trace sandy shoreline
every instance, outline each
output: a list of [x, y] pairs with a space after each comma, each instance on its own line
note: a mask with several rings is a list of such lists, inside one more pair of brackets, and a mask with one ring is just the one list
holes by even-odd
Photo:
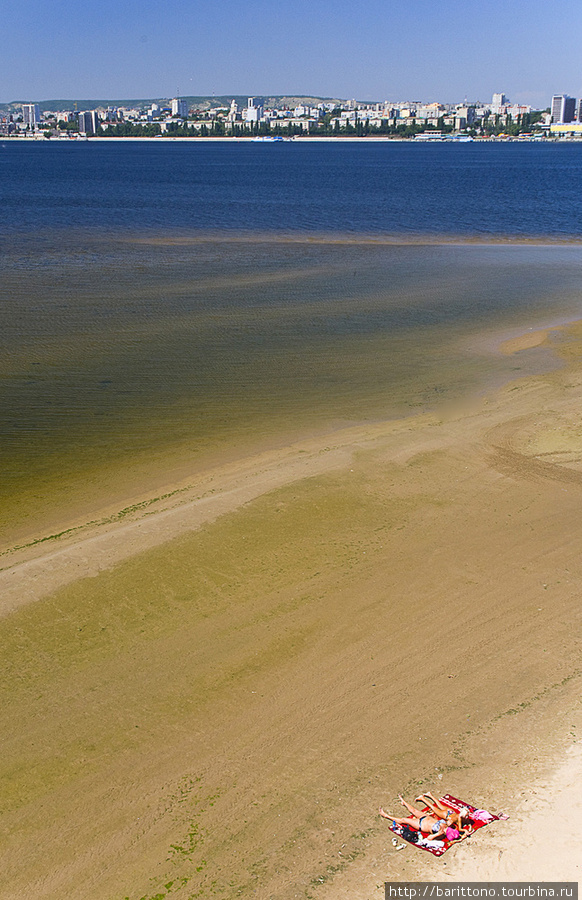
[[[381, 899], [384, 880], [497, 879], [577, 879], [575, 830], [565, 825], [545, 835], [548, 814], [562, 823], [580, 770], [579, 548], [582, 453], [578, 421], [582, 390], [579, 325], [569, 327], [560, 346], [564, 370], [516, 382], [468, 408], [342, 431], [227, 466], [180, 488], [181, 492], [115, 523], [5, 555], [0, 580], [0, 638], [3, 645], [0, 894], [1, 898], [242, 897]], [[453, 793], [512, 817], [483, 831], [438, 861], [411, 848], [395, 855], [375, 811], [380, 803], [390, 807], [397, 793], [442, 784]], [[541, 345], [547, 335], [512, 339], [510, 353]]]

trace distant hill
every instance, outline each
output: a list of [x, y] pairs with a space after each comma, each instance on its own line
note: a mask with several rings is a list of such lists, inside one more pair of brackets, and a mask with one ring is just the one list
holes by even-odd
[[[7, 112], [19, 111], [23, 103], [38, 103], [41, 112], [49, 111], [82, 110], [90, 110], [102, 107], [122, 107], [144, 109], [155, 103], [163, 106], [170, 103], [171, 98], [158, 98], [126, 99], [57, 99], [38, 101], [31, 99], [26, 99], [0, 104], [0, 110]], [[339, 98], [304, 96], [276, 96], [254, 95], [262, 96], [267, 106], [272, 108], [293, 107], [300, 105], [318, 105], [319, 103], [344, 102]], [[247, 105], [249, 94], [241, 95], [232, 94], [219, 96], [186, 96], [182, 98], [187, 101], [189, 106], [204, 109], [219, 106], [229, 106], [233, 98], [241, 108]]]

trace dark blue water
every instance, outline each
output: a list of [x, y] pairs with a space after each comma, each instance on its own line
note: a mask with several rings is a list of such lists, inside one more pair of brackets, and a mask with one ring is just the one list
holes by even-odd
[[396, 142], [291, 142], [287, 143], [175, 142], [5, 142], [0, 145], [0, 201], [3, 212], [0, 227], [2, 233], [50, 228], [129, 229], [179, 229], [323, 232], [549, 236], [579, 235], [582, 227], [582, 144], [475, 143], [422, 145]]

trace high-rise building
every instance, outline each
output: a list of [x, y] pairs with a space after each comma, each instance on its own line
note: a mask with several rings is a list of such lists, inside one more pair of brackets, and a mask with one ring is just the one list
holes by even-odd
[[552, 123], [569, 123], [574, 121], [576, 116], [576, 102], [575, 98], [564, 95], [555, 95], [552, 97], [551, 110]]
[[78, 116], [79, 132], [87, 134], [95, 134], [100, 126], [99, 116], [95, 110], [85, 111], [79, 112]]
[[502, 107], [504, 107], [509, 103], [508, 99], [505, 94], [501, 93], [493, 93], [491, 106], [493, 113], [499, 113]]
[[182, 98], [174, 98], [171, 102], [171, 106], [172, 116], [184, 118], [188, 118], [188, 104], [186, 100]]
[[29, 126], [32, 128], [40, 122], [40, 110], [38, 104], [23, 104], [22, 107], [23, 121], [25, 126]]
[[242, 113], [243, 120], [249, 123], [254, 123], [258, 122], [263, 118], [264, 110], [264, 98], [249, 97], [247, 106]]

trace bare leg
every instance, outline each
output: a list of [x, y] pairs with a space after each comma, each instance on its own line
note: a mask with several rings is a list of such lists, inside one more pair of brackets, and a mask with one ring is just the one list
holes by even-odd
[[427, 791], [422, 793], [414, 799], [418, 802], [422, 802], [426, 803], [428, 798], [431, 802], [438, 806], [442, 806], [441, 801], [434, 797], [434, 795], [429, 791]]
[[450, 809], [444, 805], [441, 801], [436, 799], [433, 794], [429, 790], [425, 794], [426, 797], [429, 797], [436, 807], [446, 813]]
[[380, 806], [379, 812], [381, 816], [399, 825], [407, 825], [419, 830], [419, 822], [417, 817], [395, 817], [384, 811], [385, 810]]
[[420, 831], [419, 825], [419, 821], [417, 817], [396, 817], [392, 819], [398, 825], [407, 825]]
[[429, 808], [432, 814], [436, 816], [437, 819], [441, 819], [449, 811], [432, 802], [428, 799], [425, 800], [426, 804]]
[[424, 802], [426, 806], [428, 806], [432, 813], [435, 814], [437, 818], [441, 818], [447, 814], [451, 814], [452, 810], [443, 804], [442, 801], [436, 799], [430, 791], [428, 791], [416, 798], [416, 800]]
[[410, 825], [411, 828], [416, 828], [417, 831], [420, 831], [420, 824], [416, 816], [405, 816], [400, 819], [394, 819], [397, 825]]
[[424, 815], [423, 811], [416, 808], [412, 806], [403, 799], [401, 795], [399, 795], [399, 799], [402, 804], [410, 813], [413, 817], [419, 818]]

